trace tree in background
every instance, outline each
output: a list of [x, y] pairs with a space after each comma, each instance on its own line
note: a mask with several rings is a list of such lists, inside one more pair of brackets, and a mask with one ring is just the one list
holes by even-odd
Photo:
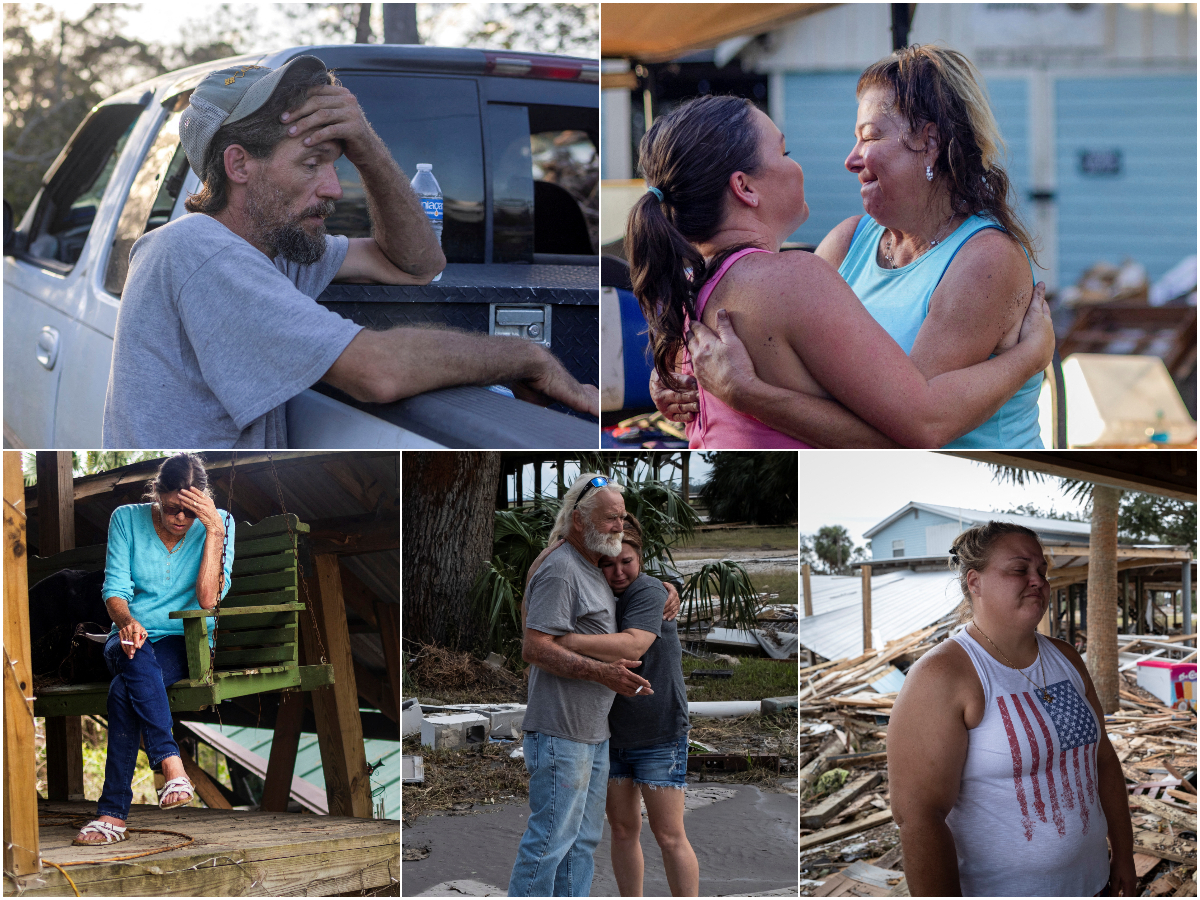
[[863, 547], [856, 547], [847, 529], [840, 525], [822, 526], [814, 536], [801, 536], [802, 547], [807, 542], [816, 561], [814, 568], [819, 574], [850, 575], [854, 564], [868, 561]]
[[[77, 478], [100, 473], [147, 460], [168, 457], [178, 451], [168, 450], [148, 451], [72, 451], [72, 463], [73, 477]], [[37, 484], [36, 455], [33, 451], [22, 452], [22, 466], [24, 482], [27, 487]]]
[[1127, 492], [1121, 499], [1119, 518], [1120, 539], [1135, 543], [1150, 542], [1154, 541], [1175, 546], [1189, 546], [1195, 556], [1197, 545], [1197, 504], [1172, 498], [1136, 492]]
[[788, 524], [796, 521], [797, 507], [798, 458], [795, 452], [740, 452], [727, 451], [701, 454], [712, 467], [708, 480], [700, 489], [700, 501], [708, 510], [711, 523], [744, 522], [763, 525]]
[[413, 642], [435, 644], [455, 650], [474, 649], [480, 640], [484, 622], [473, 613], [471, 589], [493, 553], [495, 504], [502, 470], [499, 452], [442, 452], [407, 452], [403, 454], [403, 595], [404, 638]]

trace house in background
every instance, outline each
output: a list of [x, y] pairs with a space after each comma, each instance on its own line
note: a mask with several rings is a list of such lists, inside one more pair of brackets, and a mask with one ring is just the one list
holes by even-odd
[[1079, 544], [1085, 546], [1089, 543], [1090, 525], [1086, 522], [1075, 522], [1017, 514], [990, 512], [960, 508], [940, 506], [912, 501], [863, 533], [871, 541], [872, 561], [934, 557], [943, 569], [951, 544], [962, 531], [993, 520], [1011, 522], [1030, 528], [1047, 544]]

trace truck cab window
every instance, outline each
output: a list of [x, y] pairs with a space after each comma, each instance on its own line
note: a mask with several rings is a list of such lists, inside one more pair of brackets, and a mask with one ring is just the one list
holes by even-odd
[[531, 138], [535, 207], [534, 249], [537, 254], [594, 254], [598, 252], [598, 151], [593, 139], [583, 130], [569, 128], [533, 133]]
[[[354, 93], [373, 127], [388, 146], [396, 162], [411, 180], [418, 163], [429, 163], [443, 193], [444, 212], [443, 249], [449, 263], [483, 263], [485, 251], [485, 219], [484, 168], [478, 90], [475, 80], [463, 78], [355, 73], [343, 70], [338, 73], [339, 80]], [[344, 196], [326, 223], [330, 233], [358, 237], [371, 236], [370, 223], [360, 176], [354, 166], [342, 157], [336, 165]]]
[[98, 109], [89, 116], [75, 133], [47, 176], [49, 180], [39, 194], [27, 247], [28, 256], [50, 268], [63, 272], [70, 271], [78, 260], [91, 229], [97, 210], [126, 142], [143, 107], [132, 104], [115, 104]]
[[114, 236], [105, 275], [105, 290], [119, 298], [122, 292], [128, 269], [130, 251], [134, 243], [145, 233], [168, 222], [187, 171], [187, 159], [179, 142], [178, 124], [185, 102], [166, 118], [151, 148], [143, 159], [121, 213]]

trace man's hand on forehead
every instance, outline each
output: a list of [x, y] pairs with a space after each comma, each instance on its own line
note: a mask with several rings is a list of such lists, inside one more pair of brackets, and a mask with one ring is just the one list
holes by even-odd
[[304, 146], [313, 147], [328, 141], [341, 141], [347, 159], [355, 165], [368, 161], [372, 153], [387, 152], [386, 147], [370, 126], [354, 94], [343, 86], [328, 85], [314, 89], [299, 108], [282, 114], [281, 120], [289, 124], [288, 135], [303, 138]]

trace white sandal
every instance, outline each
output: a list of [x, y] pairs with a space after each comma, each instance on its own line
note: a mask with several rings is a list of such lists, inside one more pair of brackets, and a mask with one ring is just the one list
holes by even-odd
[[77, 838], [72, 841], [72, 845], [85, 846], [108, 844], [128, 840], [127, 827], [117, 826], [111, 823], [100, 820], [93, 820], [81, 829], [80, 834], [95, 833], [103, 835], [105, 839], [101, 841], [84, 841]]
[[[171, 809], [189, 804], [195, 794], [194, 785], [185, 776], [167, 781], [162, 789], [158, 791], [160, 809]], [[163, 798], [171, 793], [187, 793], [187, 798], [164, 805]]]

